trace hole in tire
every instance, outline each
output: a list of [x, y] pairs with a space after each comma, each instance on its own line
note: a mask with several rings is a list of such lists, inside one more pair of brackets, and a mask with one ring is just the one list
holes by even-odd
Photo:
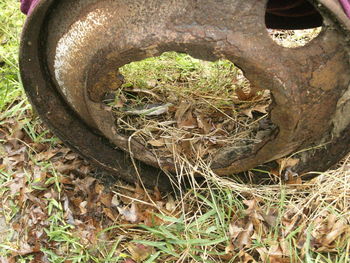
[[244, 76], [241, 70], [232, 63], [226, 60], [211, 62], [196, 59], [186, 54], [173, 52], [166, 52], [161, 55], [125, 65], [118, 70], [124, 76], [124, 84], [118, 89], [105, 95], [104, 102], [111, 108], [115, 118], [115, 123], [118, 134], [127, 137], [131, 136], [157, 156], [170, 159], [175, 163], [174, 154], [193, 163], [200, 160], [210, 163], [217, 151], [226, 147], [247, 147], [247, 145], [255, 145], [263, 140], [274, 128], [268, 117], [268, 111], [271, 100], [270, 92], [251, 85], [249, 81]]
[[323, 19], [321, 15], [309, 1], [305, 0], [288, 0], [284, 1], [276, 0], [269, 0], [266, 8], [265, 23], [269, 34], [273, 41], [280, 46], [288, 48], [295, 48], [304, 46], [308, 44], [320, 34], [322, 30]]

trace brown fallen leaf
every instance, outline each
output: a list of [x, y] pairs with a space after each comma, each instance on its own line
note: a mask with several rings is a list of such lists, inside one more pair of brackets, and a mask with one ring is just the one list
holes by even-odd
[[289, 167], [292, 167], [298, 164], [300, 160], [301, 159], [288, 157], [286, 158], [282, 158], [275, 161], [278, 163], [280, 171], [282, 171]]
[[253, 99], [258, 99], [262, 97], [262, 92], [264, 89], [255, 86], [251, 84], [247, 92], [247, 94], [241, 86], [236, 86], [235, 92], [237, 96], [240, 101], [249, 101]]
[[234, 241], [237, 238], [240, 233], [244, 231], [244, 229], [236, 224], [237, 223], [231, 223], [229, 226], [229, 232], [230, 236]]
[[57, 171], [58, 172], [64, 174], [77, 169], [80, 166], [81, 162], [80, 160], [76, 159], [74, 161], [70, 163], [66, 163], [58, 162], [53, 163], [54, 166]]
[[252, 237], [254, 230], [254, 223], [253, 222], [256, 218], [254, 208], [255, 210], [256, 205], [256, 201], [254, 200], [245, 200], [244, 202], [248, 207], [245, 211], [245, 216], [242, 218], [237, 218], [232, 222], [229, 225], [229, 234], [235, 249], [237, 249], [241, 250], [242, 248], [246, 248], [250, 246]]
[[244, 253], [243, 258], [242, 256], [242, 261], [240, 262], [245, 263], [256, 263], [255, 259], [250, 255], [248, 253]]
[[71, 152], [67, 154], [66, 153], [65, 158], [66, 160], [70, 160], [71, 161], [77, 158], [78, 158], [78, 154]]
[[130, 208], [126, 207], [122, 208], [121, 207], [117, 207], [117, 208], [119, 212], [124, 218], [125, 220], [130, 222], [132, 223], [136, 223], [138, 220], [139, 219], [137, 211], [137, 207], [135, 203], [132, 203]]
[[162, 196], [160, 191], [158, 187], [156, 186], [155, 185], [153, 194], [154, 196], [154, 200], [156, 201], [160, 201], [162, 200]]
[[191, 111], [189, 111], [184, 115], [182, 120], [178, 121], [178, 127], [181, 128], [188, 128], [186, 129], [196, 128], [197, 126], [197, 122], [196, 120], [193, 116]]
[[285, 237], [291, 233], [292, 231], [296, 229], [301, 220], [301, 216], [299, 215], [290, 215], [290, 217], [287, 213], [287, 215], [284, 215], [282, 219], [282, 223], [284, 227], [283, 236]]
[[175, 118], [177, 123], [178, 128], [193, 128], [197, 127], [197, 122], [195, 118], [193, 117], [191, 109], [191, 103], [187, 101], [182, 101], [177, 110], [175, 114]]
[[269, 105], [265, 104], [261, 105], [262, 104], [257, 104], [259, 105], [256, 105], [252, 107], [246, 109], [242, 109], [241, 112], [248, 117], [252, 119], [253, 119], [253, 112], [259, 112], [265, 114], [267, 114], [267, 109]]
[[56, 149], [49, 149], [49, 150], [44, 152], [40, 152], [40, 153], [36, 155], [36, 159], [39, 161], [43, 161], [43, 160], [47, 161], [54, 157], [55, 155], [59, 154], [59, 151]]
[[175, 114], [175, 119], [179, 122], [183, 117], [186, 112], [190, 109], [191, 105], [191, 103], [187, 101], [182, 101], [178, 107]]
[[117, 207], [119, 206], [121, 202], [117, 194], [114, 194], [111, 200], [111, 206], [113, 207]]
[[291, 261], [292, 260], [288, 257], [276, 256], [269, 256], [269, 262], [272, 263], [290, 263]]
[[176, 206], [174, 198], [170, 195], [168, 197], [167, 203], [166, 201], [165, 207], [167, 211], [171, 212], [175, 210]]
[[193, 156], [192, 145], [191, 141], [187, 140], [182, 140], [184, 141], [180, 141], [178, 145], [180, 147], [177, 147], [179, 153], [183, 154], [184, 155], [189, 157]]
[[141, 262], [147, 259], [155, 250], [153, 247], [147, 246], [140, 244], [135, 244], [129, 243], [128, 246], [127, 246], [131, 256], [131, 258], [137, 262]]
[[198, 127], [203, 130], [204, 134], [208, 134], [210, 133], [212, 129], [212, 125], [201, 115], [197, 115], [197, 119]]
[[113, 212], [110, 208], [103, 208], [103, 211], [106, 216], [111, 220], [114, 222], [115, 220], [116, 222], [116, 217]]
[[278, 216], [278, 212], [280, 211], [276, 208], [269, 208], [266, 213], [262, 213], [262, 217], [263, 217], [265, 222], [271, 227], [275, 227], [277, 222]]
[[20, 249], [16, 250], [13, 251], [11, 256], [14, 257], [20, 256], [24, 256], [29, 254], [36, 253], [40, 252], [40, 247], [38, 246], [31, 246], [27, 243], [21, 242], [20, 247]]
[[85, 193], [87, 194], [91, 192], [90, 189], [90, 188], [96, 181], [96, 179], [92, 177], [86, 177], [82, 179], [77, 179], [73, 181], [74, 185], [79, 189]]
[[8, 183], [4, 185], [10, 189], [11, 196], [12, 195], [14, 195], [20, 192], [20, 190], [24, 188], [25, 186], [25, 174], [23, 173], [17, 173], [19, 174], [15, 174], [13, 180], [12, 180]]
[[149, 140], [147, 143], [152, 146], [155, 147], [160, 147], [165, 145], [165, 143], [164, 139], [156, 139], [154, 140]]
[[346, 232], [347, 228], [348, 230], [350, 229], [344, 220], [339, 219], [334, 225], [331, 231], [325, 236], [324, 240], [322, 240], [322, 244], [325, 246], [328, 246], [334, 241], [341, 235]]
[[289, 257], [284, 254], [279, 245], [280, 244], [274, 244], [276, 245], [272, 245], [268, 250], [266, 247], [260, 247], [255, 250], [259, 253], [262, 262], [268, 262], [273, 263], [271, 262], [278, 263], [289, 263], [291, 262]]
[[165, 222], [157, 216], [152, 210], [146, 208], [143, 212], [141, 216], [141, 221], [147, 226], [152, 227], [161, 225]]
[[290, 179], [287, 181], [286, 180], [286, 184], [291, 185], [300, 185], [302, 184], [302, 180], [301, 177], [297, 177]]
[[87, 211], [86, 207], [88, 203], [87, 201], [84, 201], [80, 203], [79, 206], [81, 214], [83, 215], [87, 213]]
[[102, 192], [99, 197], [99, 201], [105, 206], [108, 208], [110, 208], [112, 205], [113, 194], [109, 192], [110, 193], [106, 193]]
[[252, 241], [251, 237], [252, 237], [254, 229], [253, 227], [253, 223], [251, 221], [249, 222], [248, 222], [244, 228], [244, 229], [238, 236], [234, 243], [236, 246], [237, 247], [241, 249], [250, 247], [250, 245]]

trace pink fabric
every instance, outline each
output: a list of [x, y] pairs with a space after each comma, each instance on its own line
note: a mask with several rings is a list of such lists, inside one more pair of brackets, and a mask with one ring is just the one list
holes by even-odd
[[339, 0], [339, 2], [340, 2], [342, 6], [344, 11], [349, 18], [350, 18], [350, 0]]
[[33, 9], [39, 1], [40, 0], [20, 0], [21, 4], [21, 8], [20, 6], [21, 11], [25, 14], [28, 14], [29, 15]]

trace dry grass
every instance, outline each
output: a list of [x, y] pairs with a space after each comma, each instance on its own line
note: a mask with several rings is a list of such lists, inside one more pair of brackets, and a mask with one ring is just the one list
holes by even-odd
[[[16, 0], [0, 1], [0, 7], [4, 15], [0, 17], [1, 40], [0, 55], [5, 65], [0, 65], [0, 94], [1, 98], [0, 137], [0, 262], [122, 262], [126, 263], [145, 262], [313, 262], [344, 263], [349, 262], [350, 240], [350, 171], [350, 157], [344, 160], [337, 168], [322, 174], [310, 182], [299, 185], [284, 185], [275, 177], [276, 185], [256, 185], [240, 182], [238, 178], [219, 177], [211, 171], [208, 160], [199, 154], [188, 158], [171, 143], [167, 149], [177, 163], [177, 185], [182, 177], [190, 178], [192, 188], [185, 190], [179, 186], [174, 194], [162, 194], [156, 189], [152, 191], [120, 183], [108, 186], [93, 178], [93, 168], [61, 144], [59, 140], [47, 131], [24, 98], [18, 75], [17, 59], [18, 37], [23, 18], [19, 13]], [[207, 111], [209, 119], [211, 113], [231, 107], [233, 97], [237, 98], [233, 80], [237, 70], [224, 60], [212, 66], [204, 63], [203, 68], [190, 58], [176, 55], [170, 55], [182, 66], [174, 72], [163, 72], [169, 61], [160, 69], [154, 70], [162, 73], [157, 78], [158, 86], [141, 80], [152, 71], [151, 64], [144, 64], [143, 70], [130, 68], [137, 82], [131, 84], [143, 90], [149, 90], [161, 97], [160, 104], [173, 92], [180, 100], [195, 97], [200, 109]], [[140, 138], [145, 142], [176, 134], [195, 134], [193, 141], [207, 136], [198, 127], [187, 130], [167, 125], [159, 126], [156, 122], [174, 120], [174, 111], [167, 120], [140, 118], [140, 122], [125, 119], [124, 134], [130, 134], [143, 129]], [[252, 121], [238, 111], [229, 115], [237, 123], [251, 125]], [[255, 104], [248, 100], [240, 103], [248, 108]], [[250, 137], [249, 131], [234, 138]], [[200, 182], [195, 180], [199, 174], [206, 180]], [[131, 105], [136, 107], [138, 99], [133, 99]], [[145, 123], [151, 131], [144, 131]], [[238, 86], [245, 84], [238, 81]]]
[[205, 159], [208, 163], [220, 148], [224, 147], [254, 144], [260, 142], [268, 133], [260, 127], [263, 122], [267, 127], [267, 109], [270, 103], [270, 95], [268, 91], [251, 88], [249, 82], [238, 68], [228, 61], [207, 62], [195, 59], [185, 54], [179, 54], [170, 51], [157, 58], [151, 58], [124, 66], [121, 71], [125, 78], [125, 83], [122, 88], [114, 92], [114, 99], [104, 101], [112, 107], [116, 120], [116, 126], [119, 133], [131, 137], [144, 145], [156, 155], [172, 159], [175, 152], [185, 156], [195, 164], [196, 158]]
[[[150, 141], [159, 143], [160, 138], [170, 138], [169, 144], [163, 143], [157, 144], [158, 148], [166, 144], [171, 157], [177, 165], [176, 175], [179, 181], [174, 183], [179, 191], [179, 203], [184, 216], [182, 224], [188, 227], [211, 211], [217, 216], [216, 221], [208, 224], [208, 228], [216, 224], [216, 230], [221, 226], [227, 231], [222, 233], [231, 241], [227, 247], [215, 246], [216, 255], [225, 252], [225, 256], [213, 257], [210, 253], [202, 252], [200, 257], [216, 261], [226, 261], [228, 256], [233, 262], [303, 262], [348, 262], [350, 250], [350, 217], [349, 213], [350, 199], [350, 185], [349, 158], [345, 159], [337, 169], [326, 172], [311, 181], [301, 184], [284, 185], [280, 177], [270, 174], [276, 185], [260, 185], [240, 183], [238, 179], [219, 177], [210, 168], [210, 162], [200, 154], [200, 150], [190, 145], [196, 155], [185, 154], [178, 146], [180, 141], [185, 139], [192, 142], [195, 137], [192, 130], [190, 140], [185, 134], [190, 132], [178, 127], [161, 126], [159, 119], [153, 120], [143, 118], [132, 130], [142, 137], [145, 144]], [[279, 33], [277, 42], [282, 45], [290, 47], [303, 46], [319, 34], [320, 28], [296, 33], [283, 31], [283, 39]], [[225, 101], [229, 98], [234, 98], [235, 102], [240, 103], [234, 88], [231, 93], [215, 97], [216, 101]], [[190, 178], [191, 192], [182, 192], [179, 183], [183, 177]], [[225, 138], [225, 143], [234, 143], [238, 140], [247, 139], [249, 132], [236, 134], [230, 138], [232, 142]], [[229, 212], [230, 208], [226, 207], [225, 201], [231, 200], [228, 204], [232, 205], [232, 198], [237, 202], [236, 210]], [[170, 93], [180, 97], [185, 97], [177, 87], [170, 86], [174, 89]], [[198, 261], [197, 257], [188, 255], [185, 251], [178, 260], [191, 257], [193, 261]], [[162, 96], [164, 91], [160, 89], [151, 89], [155, 96]], [[254, 122], [245, 116], [247, 132]], [[190, 94], [200, 101], [204, 97], [200, 92]], [[220, 111], [220, 106], [206, 108], [208, 115], [213, 114], [209, 109]], [[236, 111], [234, 115], [224, 116], [228, 119], [237, 119], [240, 113]], [[128, 120], [128, 127], [132, 127], [138, 117]], [[196, 179], [199, 175], [206, 179], [199, 183]], [[177, 123], [173, 114], [170, 120], [161, 120]], [[199, 233], [202, 228], [201, 222], [197, 224]], [[268, 104], [268, 99], [263, 97], [264, 104]], [[254, 103], [250, 103], [250, 107], [255, 108]], [[158, 102], [167, 103], [166, 99]], [[187, 239], [186, 233], [182, 238]], [[249, 82], [245, 81], [246, 85], [249, 86]], [[209, 103], [210, 107], [215, 103]], [[160, 136], [154, 136], [155, 132]]]

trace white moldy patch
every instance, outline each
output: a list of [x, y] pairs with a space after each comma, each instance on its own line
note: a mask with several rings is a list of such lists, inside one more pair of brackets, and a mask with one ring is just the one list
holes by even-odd
[[69, 72], [76, 71], [78, 67], [80, 67], [83, 60], [82, 58], [85, 54], [81, 54], [81, 50], [85, 50], [86, 46], [87, 40], [93, 38], [99, 27], [103, 27], [104, 23], [109, 19], [106, 13], [99, 9], [97, 9], [87, 14], [85, 18], [77, 21], [71, 26], [69, 31], [60, 39], [57, 45], [56, 50], [54, 64], [54, 71], [56, 79], [63, 93], [67, 98], [68, 102], [70, 99], [69, 89], [67, 89], [67, 85], [78, 85], [79, 83], [77, 79], [72, 79]]

